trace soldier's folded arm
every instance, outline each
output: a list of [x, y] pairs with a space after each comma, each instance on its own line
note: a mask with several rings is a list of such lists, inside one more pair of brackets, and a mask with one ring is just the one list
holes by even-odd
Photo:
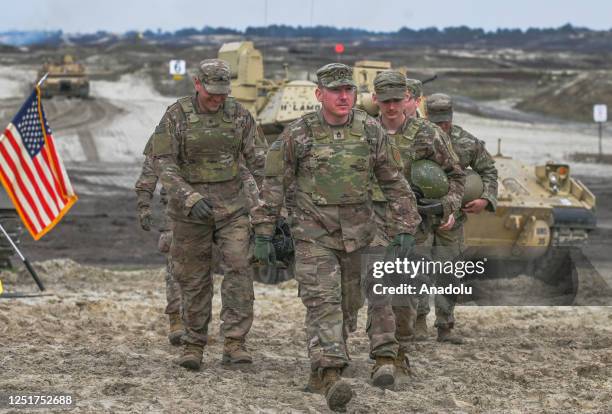
[[162, 185], [167, 191], [170, 197], [179, 201], [182, 207], [183, 213], [187, 216], [194, 205], [204, 197], [193, 189], [193, 188], [182, 176], [178, 165], [179, 147], [179, 138], [176, 132], [176, 127], [169, 114], [173, 107], [170, 107], [156, 128], [152, 140], [152, 154], [154, 162], [153, 166], [158, 175]]
[[402, 171], [403, 164], [399, 149], [393, 144], [385, 132], [379, 126], [379, 131], [376, 131], [376, 147], [374, 150], [374, 173], [381, 189], [388, 202], [388, 206], [391, 213], [392, 225], [388, 226], [389, 237], [392, 238], [399, 234], [404, 233], [415, 235], [421, 219], [417, 209], [416, 199]]
[[475, 157], [471, 165], [472, 169], [479, 174], [483, 182], [484, 191], [481, 197], [489, 202], [486, 209], [492, 212], [496, 210], [497, 203], [498, 181], [498, 172], [495, 166], [495, 161], [488, 151], [486, 149], [484, 143], [480, 140], [476, 139], [476, 152]]
[[271, 237], [274, 233], [276, 221], [280, 215], [284, 200], [286, 190], [295, 179], [295, 173], [298, 161], [295, 154], [295, 145], [294, 140], [290, 135], [288, 126], [285, 130], [270, 147], [266, 156], [263, 184], [260, 193], [260, 202], [258, 206], [252, 210], [252, 221], [256, 235]]

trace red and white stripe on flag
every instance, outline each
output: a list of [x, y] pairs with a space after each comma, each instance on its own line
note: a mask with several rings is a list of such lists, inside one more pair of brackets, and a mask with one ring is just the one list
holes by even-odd
[[46, 121], [40, 97], [40, 90], [36, 88], [4, 131], [0, 138], [0, 180], [17, 210], [25, 226], [35, 240], [39, 239], [56, 225], [67, 212], [77, 199], [63, 164], [56, 149], [51, 131]]

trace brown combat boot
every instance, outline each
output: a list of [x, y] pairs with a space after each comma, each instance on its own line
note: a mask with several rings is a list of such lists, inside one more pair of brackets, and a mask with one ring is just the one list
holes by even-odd
[[391, 388], [395, 382], [395, 359], [390, 357], [376, 357], [376, 362], [372, 370], [371, 376], [373, 385], [385, 389]]
[[304, 392], [319, 394], [324, 394], [325, 388], [321, 377], [317, 371], [313, 371], [311, 370], [308, 383], [304, 388]]
[[427, 329], [427, 320], [426, 315], [418, 315], [416, 320], [415, 327], [414, 340], [417, 341], [423, 341], [427, 340], [428, 336]]
[[187, 343], [184, 347], [183, 355], [177, 361], [179, 365], [185, 368], [192, 370], [199, 370], [201, 366], [204, 346]]
[[170, 344], [176, 346], [181, 345], [182, 341], [182, 337], [185, 332], [184, 328], [180, 314], [176, 313], [171, 313], [173, 314], [168, 314], [169, 320], [169, 324], [168, 337]]
[[437, 341], [440, 342], [449, 343], [457, 345], [463, 344], [464, 342], [463, 338], [457, 335], [452, 335], [452, 329], [448, 327], [438, 327], [438, 334]]
[[340, 375], [340, 368], [324, 368], [321, 376], [325, 392], [326, 401], [328, 406], [332, 411], [343, 412], [345, 411], [346, 406], [352, 398], [353, 394], [352, 390], [348, 382], [342, 379]]
[[252, 363], [252, 358], [245, 346], [244, 340], [237, 339], [231, 338], [225, 338], [223, 354], [223, 358], [222, 362], [225, 364], [231, 364]]
[[394, 364], [397, 372], [407, 375], [409, 374], [410, 368], [409, 358], [408, 358], [406, 350], [402, 348], [400, 348], [396, 357], [394, 361]]

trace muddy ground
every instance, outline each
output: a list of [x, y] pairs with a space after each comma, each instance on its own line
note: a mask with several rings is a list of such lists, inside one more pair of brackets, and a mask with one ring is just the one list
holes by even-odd
[[[219, 297], [215, 295], [210, 347], [206, 349], [204, 370], [194, 374], [175, 367], [172, 362], [180, 350], [169, 345], [165, 337], [163, 258], [156, 252], [157, 231], [145, 232], [139, 228], [135, 214], [136, 199], [131, 189], [139, 171], [142, 147], [168, 104], [189, 88], [162, 79], [169, 57], [187, 58], [192, 66], [197, 57], [214, 56], [215, 47], [207, 45], [197, 51], [143, 50], [84, 51], [85, 60], [94, 70], [91, 99], [84, 101], [53, 99], [45, 104], [58, 147], [80, 199], [57, 227], [37, 243], [25, 234], [21, 243], [48, 288], [48, 297], [0, 299], [0, 394], [70, 393], [76, 399], [75, 412], [281, 412], [328, 413], [322, 397], [301, 392], [309, 370], [303, 325], [304, 307], [296, 296], [295, 281], [275, 286], [256, 284], [256, 318], [248, 341], [256, 359], [253, 366], [235, 370], [222, 367], [219, 337]], [[394, 391], [383, 391], [369, 385], [368, 343], [364, 331], [365, 315], [361, 315], [358, 332], [348, 341], [352, 362], [346, 373], [357, 394], [347, 411], [357, 413], [449, 412], [500, 413], [612, 412], [612, 307], [486, 307], [462, 306], [457, 309], [458, 330], [468, 342], [460, 347], [435, 343], [433, 328], [428, 342], [414, 344], [411, 351], [412, 375], [402, 378]], [[489, 51], [432, 51], [424, 61], [421, 53], [410, 49], [397, 58], [389, 51], [367, 51], [343, 57], [348, 61], [369, 58], [394, 58], [394, 65], [413, 63], [417, 74], [447, 73], [430, 93], [442, 90], [455, 94], [459, 103], [456, 121], [487, 142], [490, 152], [496, 153], [498, 138], [502, 138], [502, 152], [532, 164], [551, 159], [570, 162], [572, 152], [594, 152], [597, 148], [596, 131], [591, 124], [556, 119], [515, 109], [515, 103], [532, 95], [537, 87], [549, 88], [572, 78], [577, 70], [592, 70], [590, 66], [568, 66], [570, 61], [553, 54], [537, 56], [496, 54]], [[585, 253], [599, 273], [612, 285], [612, 208], [611, 165], [572, 161], [572, 171], [598, 196], [598, 228], [592, 232]], [[0, 55], [0, 122], [7, 123], [19, 105], [42, 57], [62, 51]], [[289, 72], [302, 76], [333, 56], [318, 56], [304, 44], [289, 49], [271, 43], [266, 50], [267, 72], [279, 77], [283, 62], [267, 52], [286, 53], [293, 63]], [[0, 279], [8, 291], [35, 292], [35, 286], [19, 263], [13, 272], [1, 272]], [[611, 140], [604, 140], [604, 152], [612, 153]], [[0, 406], [0, 412], [27, 412]], [[546, 77], [556, 70], [563, 70], [556, 79]], [[512, 71], [499, 70], [510, 62]]]
[[[297, 297], [294, 280], [275, 287], [256, 284], [255, 321], [248, 340], [256, 362], [251, 366], [240, 369], [226, 369], [220, 362], [222, 346], [218, 335], [220, 302], [217, 294], [214, 303], [214, 316], [210, 326], [212, 343], [206, 348], [203, 371], [194, 373], [179, 369], [172, 362], [180, 350], [169, 345], [165, 337], [163, 277], [161, 269], [122, 271], [86, 266], [66, 259], [38, 262], [37, 266], [52, 295], [39, 298], [0, 301], [0, 345], [3, 351], [0, 388], [4, 393], [31, 394], [70, 394], [75, 399], [75, 412], [251, 412], [264, 413], [329, 412], [322, 397], [301, 391], [309, 370], [303, 326], [304, 308]], [[558, 308], [550, 307], [461, 307], [457, 309], [458, 329], [468, 342], [460, 346], [438, 344], [431, 335], [428, 341], [414, 344], [410, 352], [412, 371], [410, 376], [402, 377], [394, 391], [382, 391], [369, 385], [368, 341], [364, 332], [365, 316], [362, 311], [357, 332], [349, 341], [351, 364], [346, 374], [357, 395], [347, 408], [351, 413], [458, 412], [474, 413], [579, 412], [605, 413], [612, 411], [612, 309], [597, 307]], [[24, 290], [31, 284], [26, 274], [5, 274], [1, 277], [10, 285]]]

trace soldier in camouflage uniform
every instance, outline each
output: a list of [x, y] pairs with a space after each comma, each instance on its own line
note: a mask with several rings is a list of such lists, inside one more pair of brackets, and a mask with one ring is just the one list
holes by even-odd
[[[450, 231], [435, 231], [434, 247], [444, 253], [439, 255], [450, 255], [459, 256], [464, 249], [463, 240], [463, 226], [467, 218], [466, 213], [478, 214], [484, 210], [495, 211], [497, 200], [498, 175], [494, 160], [485, 147], [484, 143], [459, 126], [452, 123], [453, 110], [450, 96], [439, 93], [428, 96], [427, 105], [427, 110], [430, 121], [435, 123], [450, 137], [453, 148], [459, 159], [461, 167], [465, 170], [469, 167], [481, 177], [484, 190], [480, 198], [469, 202], [460, 210], [456, 213], [456, 222]], [[462, 343], [461, 337], [450, 335], [455, 323], [454, 312], [456, 297], [436, 295], [435, 300], [436, 326], [443, 328], [442, 336], [437, 339], [454, 343]]]
[[[413, 235], [420, 220], [415, 203], [415, 198], [401, 172], [401, 156], [377, 122], [361, 110], [353, 109], [356, 93], [351, 67], [334, 62], [317, 70], [318, 86], [316, 94], [323, 107], [317, 112], [307, 114], [288, 125], [267, 153], [264, 185], [260, 194], [261, 204], [253, 212], [253, 222], [256, 234], [255, 257], [265, 262], [273, 259], [272, 234], [288, 188], [296, 183], [293, 235], [295, 239], [295, 270], [300, 296], [306, 308], [306, 325], [311, 371], [308, 389], [324, 392], [329, 408], [342, 409], [353, 395], [350, 386], [339, 376], [348, 363], [346, 343], [348, 331], [356, 329], [346, 319], [364, 303], [346, 290], [360, 284], [360, 256], [373, 238], [376, 231], [369, 191], [370, 176], [375, 175], [389, 204], [390, 223], [388, 227], [392, 248], [410, 250], [414, 243]], [[369, 309], [370, 354], [377, 361], [372, 374], [373, 385], [384, 387], [392, 385], [395, 381], [393, 364], [397, 349], [394, 333], [394, 321], [390, 301], [383, 298]]]
[[[158, 248], [160, 252], [166, 255], [166, 273], [165, 277], [167, 306], [166, 304], [165, 312], [169, 319], [169, 324], [168, 339], [172, 345], [180, 345], [184, 329], [180, 315], [180, 289], [172, 275], [172, 269], [171, 256], [169, 253], [172, 235], [167, 218], [164, 213], [164, 219], [160, 229], [160, 236], [158, 242]], [[153, 168], [153, 161], [150, 154], [151, 146], [149, 141], [144, 152], [145, 158], [140, 175], [135, 185], [135, 189], [137, 194], [137, 205], [139, 222], [143, 230], [147, 231], [151, 230], [152, 218], [151, 201], [157, 185], [158, 177]], [[167, 202], [167, 194], [162, 186], [160, 193], [160, 202], [165, 209]]]
[[[180, 288], [172, 275], [172, 265], [170, 251], [172, 232], [170, 228], [170, 223], [165, 213], [168, 200], [166, 190], [161, 186], [160, 195], [160, 202], [164, 209], [163, 220], [160, 226], [160, 236], [158, 242], [158, 248], [160, 252], [166, 255], [166, 295], [167, 303], [165, 311], [169, 318], [169, 324], [168, 339], [172, 345], [180, 345], [184, 329], [180, 314]], [[151, 231], [152, 218], [151, 201], [158, 182], [158, 177], [153, 168], [153, 160], [151, 156], [151, 138], [147, 143], [144, 151], [145, 159], [143, 163], [141, 173], [135, 185], [139, 222], [143, 230]], [[262, 150], [256, 155], [259, 162], [258, 171], [253, 171], [253, 174], [241, 163], [240, 168], [241, 177], [244, 183], [244, 188], [247, 204], [249, 210], [258, 204], [259, 188], [252, 174], [263, 175], [263, 164], [261, 160], [265, 160], [265, 141], [258, 135], [256, 141]]]
[[[465, 177], [446, 135], [436, 126], [425, 119], [415, 117], [418, 101], [415, 97], [420, 96], [415, 83], [408, 84], [404, 75], [397, 71], [385, 71], [378, 74], [374, 80], [375, 94], [373, 98], [380, 108], [380, 122], [391, 138], [400, 149], [404, 163], [404, 174], [409, 179], [412, 162], [424, 159], [434, 161], [446, 172], [449, 182], [449, 193], [440, 200], [443, 208], [443, 216], [440, 221], [425, 220], [421, 222], [417, 236], [417, 245], [430, 245], [431, 234], [435, 231], [448, 231], [454, 224], [454, 213], [460, 208]], [[423, 327], [424, 317], [419, 321], [416, 305], [410, 298], [405, 298], [401, 306], [393, 306], [396, 319], [396, 337], [400, 344], [396, 365], [405, 371], [407, 367], [406, 354], [410, 338], [420, 333], [414, 329], [426, 330]], [[388, 219], [388, 211], [386, 199], [375, 184], [372, 196], [375, 204], [376, 218], [379, 228], [384, 228]], [[385, 245], [384, 232], [375, 240], [381, 245]], [[415, 300], [427, 301], [428, 297], [420, 298], [415, 294]]]
[[167, 212], [170, 218], [173, 235], [171, 250], [174, 277], [180, 285], [182, 302], [182, 317], [186, 330], [183, 340], [186, 344], [183, 355], [177, 362], [188, 369], [199, 369], [202, 361], [203, 348], [207, 341], [208, 327], [211, 316], [213, 288], [211, 261], [213, 243], [219, 246], [221, 267], [224, 273], [221, 289], [222, 301], [221, 319], [225, 340], [223, 358], [224, 363], [250, 363], [252, 359], [245, 346], [245, 340], [252, 324], [254, 299], [252, 275], [248, 269], [248, 258], [250, 223], [247, 212], [248, 204], [243, 191], [243, 181], [240, 175], [240, 163], [245, 162], [249, 170], [258, 170], [254, 147], [256, 128], [254, 120], [248, 111], [228, 95], [230, 91], [230, 71], [227, 63], [216, 58], [201, 61], [198, 75], [194, 77], [195, 95], [180, 99], [168, 108], [152, 136], [152, 153], [155, 168], [169, 196]]
[[414, 117], [421, 118], [426, 118], [424, 111], [424, 107], [422, 103], [423, 97], [423, 83], [419, 80], [415, 79], [407, 78], [406, 83], [407, 88], [415, 102], [416, 107]]

